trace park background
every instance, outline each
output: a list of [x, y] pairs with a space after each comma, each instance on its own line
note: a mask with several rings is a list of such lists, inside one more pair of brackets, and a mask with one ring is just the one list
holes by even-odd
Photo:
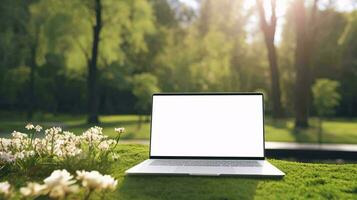
[[122, 139], [149, 140], [149, 124], [151, 105], [151, 93], [158, 92], [260, 92], [265, 93], [266, 137], [267, 141], [342, 143], [357, 143], [357, 89], [357, 2], [352, 0], [289, 1], [197, 0], [76, 0], [68, 1], [46, 0], [3, 0], [0, 6], [0, 135], [7, 138], [14, 129], [22, 131], [26, 122], [35, 122], [45, 127], [60, 126], [79, 134], [91, 126], [98, 124], [104, 128], [104, 133], [113, 136], [113, 127], [123, 126], [128, 130]]
[[[357, 166], [356, 162], [357, 122], [357, 0], [125, 0], [1, 0], [0, 9], [0, 199], [6, 198], [6, 190], [11, 190], [12, 199], [23, 199], [21, 189], [33, 181], [42, 184], [54, 170], [65, 169], [75, 176], [76, 170], [96, 171], [110, 175], [119, 182], [111, 191], [91, 191], [82, 184], [79, 193], [71, 194], [68, 199], [79, 199], [92, 194], [91, 199], [208, 199], [357, 199]], [[126, 176], [125, 171], [149, 157], [148, 141], [150, 132], [151, 95], [156, 92], [261, 92], [265, 94], [265, 121], [266, 153], [290, 151], [282, 148], [269, 148], [269, 144], [280, 142], [288, 147], [303, 147], [294, 156], [286, 157], [267, 156], [269, 161], [286, 174], [282, 179], [229, 177]], [[54, 136], [62, 138], [68, 136], [81, 144], [72, 149], [60, 150], [74, 145], [62, 144], [62, 139], [55, 140]], [[109, 151], [98, 144], [111, 139], [120, 140], [120, 145], [113, 144]], [[32, 140], [46, 142], [42, 153], [35, 153]], [[20, 141], [31, 142], [22, 149], [15, 145]], [[49, 199], [45, 194], [32, 199]], [[314, 155], [314, 159], [300, 159], [296, 156], [308, 157]], [[125, 127], [125, 134], [121, 131], [115, 127]], [[92, 142], [92, 136], [103, 139]], [[340, 158], [349, 154], [351, 160]], [[58, 150], [59, 156], [54, 153], [54, 146]], [[339, 151], [334, 153], [326, 146]], [[322, 153], [329, 158], [321, 158]]]

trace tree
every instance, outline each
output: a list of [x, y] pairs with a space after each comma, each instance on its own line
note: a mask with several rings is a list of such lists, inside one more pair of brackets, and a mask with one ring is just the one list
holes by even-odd
[[[0, 5], [0, 77], [0, 105], [4, 107], [16, 107], [16, 104], [27, 97], [28, 88], [24, 88], [29, 85], [29, 66], [24, 66], [28, 54], [27, 35], [26, 26], [29, 20], [29, 11], [28, 7], [32, 2], [28, 1], [24, 2], [22, 1], [4, 0]], [[8, 74], [12, 74], [18, 72], [25, 77], [18, 78], [17, 80], [13, 79], [16, 83], [15, 83], [9, 87], [10, 82], [5, 82], [12, 77], [7, 77]], [[23, 91], [20, 97], [13, 99], [15, 91]], [[26, 103], [27, 111], [29, 106], [28, 100]], [[18, 85], [16, 84], [23, 81], [23, 85]], [[17, 68], [21, 66], [21, 70]]]
[[322, 123], [323, 117], [326, 117], [332, 114], [334, 114], [335, 109], [339, 104], [341, 97], [337, 90], [339, 86], [339, 82], [327, 79], [317, 79], [315, 84], [313, 85], [312, 90], [314, 99], [314, 103], [316, 111], [318, 115], [319, 123], [318, 127], [319, 127], [318, 131], [319, 135], [318, 139], [319, 143], [322, 143]]
[[62, 26], [72, 27], [66, 36], [72, 38], [69, 41], [72, 48], [66, 52], [66, 58], [70, 64], [76, 63], [76, 65], [87, 69], [87, 101], [88, 123], [98, 123], [99, 98], [101, 94], [99, 86], [99, 78], [103, 69], [115, 63], [122, 66], [128, 58], [126, 49], [129, 48], [134, 52], [146, 51], [145, 35], [154, 31], [153, 27], [153, 17], [150, 5], [147, 1], [143, 0], [130, 1], [100, 0], [78, 0], [76, 1], [70, 1], [60, 2], [61, 6], [56, 9], [57, 12], [68, 17], [67, 22], [62, 24]]
[[270, 22], [267, 22], [262, 0], [257, 0], [257, 4], [259, 13], [260, 21], [260, 27], [264, 35], [265, 42], [268, 52], [268, 57], [270, 69], [271, 85], [271, 98], [273, 106], [272, 107], [272, 115], [275, 119], [283, 116], [283, 113], [281, 101], [280, 83], [279, 76], [279, 72], [277, 60], [277, 53], [274, 42], [275, 38], [276, 26], [277, 21], [276, 12], [276, 0], [271, 0], [271, 15]]
[[30, 68], [29, 90], [29, 101], [27, 119], [30, 120], [32, 119], [34, 108], [35, 103], [36, 105], [35, 92], [35, 82], [36, 72], [38, 67], [36, 58], [37, 58], [38, 45], [39, 41], [39, 28], [36, 24], [32, 27], [28, 27], [27, 32], [28, 30], [28, 40], [29, 56], [27, 60], [27, 64]]
[[139, 130], [141, 128], [142, 116], [144, 114], [148, 114], [151, 106], [152, 98], [152, 94], [155, 93], [160, 92], [160, 90], [158, 87], [158, 82], [156, 77], [149, 73], [141, 73], [143, 74], [138, 74], [134, 76], [132, 81], [133, 85], [133, 93], [137, 99], [136, 107], [139, 113], [139, 122], [138, 126]]
[[87, 118], [88, 123], [97, 123], [99, 122], [98, 115], [98, 108], [97, 75], [97, 70], [98, 72], [97, 65], [98, 53], [99, 49], [100, 35], [102, 28], [102, 5], [101, 0], [94, 0], [94, 6], [95, 24], [93, 28], [93, 33], [92, 46], [91, 57], [89, 61], [88, 62], [88, 74], [87, 78], [88, 92], [88, 120]]
[[41, 49], [43, 42], [43, 28], [48, 17], [47, 13], [44, 11], [40, 11], [39, 0], [32, 0], [20, 5], [20, 8], [25, 10], [25, 17], [16, 19], [18, 24], [24, 32], [25, 36], [23, 43], [27, 51], [27, 56], [25, 57], [25, 61], [26, 65], [30, 68], [29, 80], [28, 89], [29, 97], [28, 95], [27, 115], [27, 119], [30, 120], [32, 119], [34, 110], [37, 102], [36, 98], [35, 89], [35, 84], [37, 74], [38, 66], [38, 60], [40, 56], [42, 49]]
[[340, 90], [342, 98], [341, 101], [341, 106], [339, 106], [339, 114], [342, 114], [347, 117], [353, 117], [357, 116], [357, 94], [356, 90], [357, 80], [357, 39], [356, 41], [357, 35], [357, 11], [353, 11], [347, 15], [348, 23], [338, 43], [342, 46], [343, 51], [342, 56], [342, 64], [340, 70], [341, 74], [339, 78], [339, 81], [341, 84]]
[[311, 96], [311, 84], [312, 80], [311, 73], [311, 56], [313, 52], [316, 33], [316, 22], [317, 4], [318, 0], [314, 0], [311, 12], [307, 13], [304, 3], [304, 0], [295, 0], [293, 10], [294, 14], [294, 18], [296, 30], [296, 37], [295, 60], [296, 77], [295, 84], [295, 99], [294, 103], [295, 111], [295, 128], [305, 128], [309, 126], [308, 121], [309, 107]]

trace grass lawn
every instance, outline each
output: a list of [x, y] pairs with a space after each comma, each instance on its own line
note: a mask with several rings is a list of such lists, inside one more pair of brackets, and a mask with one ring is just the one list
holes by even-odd
[[[301, 142], [314, 143], [318, 141], [318, 128], [317, 130], [318, 123], [316, 118], [312, 118], [309, 120], [311, 127], [307, 129], [298, 130], [294, 130], [294, 120], [290, 119], [275, 121], [271, 119], [267, 119], [265, 127], [266, 135], [266, 140], [269, 141], [292, 142]], [[340, 119], [330, 119], [323, 121], [323, 143], [338, 143], [357, 144], [357, 120], [353, 119]]]
[[[112, 176], [116, 177], [119, 181], [119, 187], [114, 193], [106, 194], [105, 198], [99, 196], [95, 199], [147, 199], [151, 200], [158, 199], [190, 199], [194, 200], [199, 199], [272, 199], [357, 199], [357, 164], [310, 164], [276, 160], [271, 160], [271, 162], [287, 174], [283, 179], [224, 177], [192, 177], [184, 176], [180, 177], [170, 176], [125, 176], [123, 171], [148, 158], [148, 146], [144, 145], [120, 145], [119, 150], [121, 157], [119, 161], [113, 164], [109, 170]], [[14, 176], [9, 177], [0, 177], [0, 180], [8, 180], [12, 183], [18, 185], [23, 184], [24, 177], [18, 177]]]
[[[101, 123], [99, 126], [103, 127], [103, 131], [106, 135], [113, 136], [115, 135], [114, 128], [117, 127], [125, 127], [126, 131], [127, 132], [123, 135], [123, 139], [148, 139], [150, 134], [150, 124], [147, 116], [143, 116], [143, 121], [141, 127], [139, 128], [139, 115], [111, 115], [109, 116], [100, 116]], [[38, 115], [34, 116], [33, 124], [37, 122], [45, 128], [55, 126], [59, 126], [66, 130], [79, 134], [94, 125], [88, 125], [86, 122], [86, 116], [80, 115], [59, 115], [46, 114], [42, 115]], [[20, 115], [16, 116], [12, 113], [6, 113], [0, 112], [0, 138], [10, 134], [13, 130], [21, 131], [25, 131], [26, 119], [25, 115]]]
[[[267, 141], [294, 142], [304, 142], [313, 143], [317, 142], [317, 120], [313, 118], [310, 119], [311, 128], [297, 131], [293, 129], [293, 119], [286, 119], [277, 121], [267, 118], [265, 128]], [[104, 133], [110, 136], [114, 135], [114, 127], [125, 127], [127, 132], [123, 135], [123, 139], [149, 139], [150, 131], [150, 122], [144, 120], [140, 128], [138, 125], [139, 117], [136, 115], [109, 115], [100, 117], [101, 122], [100, 126], [104, 128]], [[344, 143], [357, 144], [357, 119], [330, 119], [323, 122], [323, 143]], [[41, 115], [37, 114], [33, 119], [45, 127], [54, 126], [61, 126], [64, 130], [68, 130], [79, 134], [91, 126], [91, 125], [86, 124], [86, 117], [82, 115], [62, 115], [43, 114]], [[20, 114], [0, 112], [0, 136], [3, 137], [10, 134], [13, 130], [24, 131], [24, 126], [26, 122], [25, 116]]]

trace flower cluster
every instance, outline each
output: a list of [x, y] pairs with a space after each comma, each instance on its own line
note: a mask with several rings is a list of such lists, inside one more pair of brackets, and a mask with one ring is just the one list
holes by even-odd
[[36, 132], [40, 132], [42, 129], [43, 128], [39, 125], [34, 126], [34, 125], [30, 123], [31, 124], [28, 124], [24, 127], [28, 130], [32, 130], [33, 128]]
[[62, 198], [68, 195], [69, 194], [74, 193], [78, 191], [78, 186], [74, 185], [75, 181], [70, 173], [65, 170], [54, 170], [51, 175], [45, 179], [44, 180], [44, 184], [45, 188], [44, 193], [48, 193], [49, 197], [54, 198]]
[[[76, 135], [71, 132], [64, 131], [59, 127], [54, 127], [44, 130], [41, 137], [36, 137], [44, 129], [38, 125], [28, 124], [25, 128], [30, 132], [27, 134], [14, 131], [11, 138], [0, 138], [0, 170], [6, 167], [14, 167], [14, 169], [27, 170], [34, 166], [43, 164], [47, 165], [52, 163], [57, 164], [70, 164], [65, 166], [71, 166], [74, 158], [79, 163], [94, 164], [107, 160], [110, 156], [114, 161], [120, 157], [114, 151], [119, 141], [120, 137], [125, 130], [124, 128], [114, 128], [117, 133], [116, 138], [112, 139], [102, 133], [102, 128], [96, 126], [89, 129], [81, 135]], [[93, 191], [115, 190], [118, 181], [108, 175], [103, 175], [97, 171], [76, 171], [76, 178], [65, 170], [54, 170], [50, 176], [43, 180], [43, 183], [32, 182], [28, 182], [26, 186], [20, 188], [19, 193], [26, 198], [36, 198], [40, 196], [46, 196], [53, 199], [63, 199], [72, 194], [77, 192], [82, 188], [86, 189], [85, 195], [85, 199], [89, 198]], [[14, 188], [7, 182], [0, 182], [0, 199], [4, 198], [7, 199], [12, 198]]]
[[30, 140], [26, 134], [14, 131], [12, 134], [12, 139], [2, 138], [0, 138], [0, 163], [11, 163], [16, 161], [17, 160], [22, 160], [29, 157], [33, 156], [35, 153], [33, 150], [28, 148], [30, 144]]
[[[72, 194], [77, 193], [81, 189], [77, 182], [71, 174], [67, 170], [63, 169], [64, 170], [56, 170], [52, 172], [50, 176], [44, 179], [42, 184], [34, 182], [28, 182], [25, 187], [21, 187], [19, 191], [22, 197], [29, 198], [36, 198], [40, 196], [46, 196], [52, 199], [63, 199], [67, 197]], [[96, 171], [87, 172], [85, 171], [77, 171], [77, 175], [76, 179], [81, 181], [82, 188], [88, 191], [85, 199], [89, 199], [91, 192], [95, 190], [99, 192], [109, 190], [115, 190], [118, 181], [109, 175], [103, 175]], [[0, 183], [0, 197], [3, 196], [9, 199], [12, 193], [11, 186], [7, 181]]]
[[117, 180], [108, 175], [103, 175], [98, 172], [99, 171], [93, 171], [89, 172], [82, 170], [84, 171], [76, 171], [77, 175], [77, 179], [82, 181], [82, 185], [90, 190], [113, 190], [116, 188], [117, 184]]
[[96, 126], [89, 129], [82, 134], [77, 136], [71, 132], [64, 131], [59, 127], [53, 127], [45, 130], [42, 138], [35, 137], [35, 135], [40, 133], [43, 128], [38, 125], [28, 124], [25, 128], [32, 132], [28, 134], [15, 131], [12, 134], [12, 138], [0, 138], [0, 165], [11, 164], [15, 164], [17, 162], [27, 163], [24, 161], [31, 159], [37, 160], [37, 158], [44, 158], [53, 159], [61, 161], [71, 158], [79, 157], [79, 155], [88, 156], [85, 158], [94, 159], [102, 159], [111, 156], [114, 161], [118, 157], [112, 150], [115, 148], [119, 141], [120, 135], [124, 132], [124, 128], [117, 128], [114, 130], [118, 133], [116, 139], [111, 139], [102, 133], [102, 128]]
[[112, 145], [116, 143], [116, 141], [112, 139], [108, 139], [108, 136], [104, 135], [103, 136], [102, 129], [101, 127], [94, 126], [96, 127], [93, 127], [84, 132], [82, 136], [80, 138], [88, 143], [89, 148], [97, 148], [103, 151], [105, 151], [109, 150]]

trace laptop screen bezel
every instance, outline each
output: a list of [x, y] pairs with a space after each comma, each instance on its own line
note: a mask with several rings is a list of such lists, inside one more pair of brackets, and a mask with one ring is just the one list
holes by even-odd
[[[249, 92], [245, 93], [237, 92], [231, 93], [233, 92], [227, 93], [220, 93], [216, 92], [218, 93], [156, 93], [152, 95], [152, 107], [151, 111], [150, 132], [150, 137], [149, 158], [152, 159], [202, 159], [223, 160], [264, 160], [265, 158], [265, 130], [264, 123], [265, 125], [264, 118], [264, 97], [263, 93], [255, 92]], [[263, 157], [221, 157], [213, 156], [215, 157], [207, 156], [151, 156], [152, 132], [153, 110], [154, 96], [192, 96], [194, 95], [203, 95], [201, 96], [210, 95], [260, 95], [262, 98], [262, 105], [263, 111], [262, 109], [263, 119], [263, 147], [262, 145], [263, 151]]]

